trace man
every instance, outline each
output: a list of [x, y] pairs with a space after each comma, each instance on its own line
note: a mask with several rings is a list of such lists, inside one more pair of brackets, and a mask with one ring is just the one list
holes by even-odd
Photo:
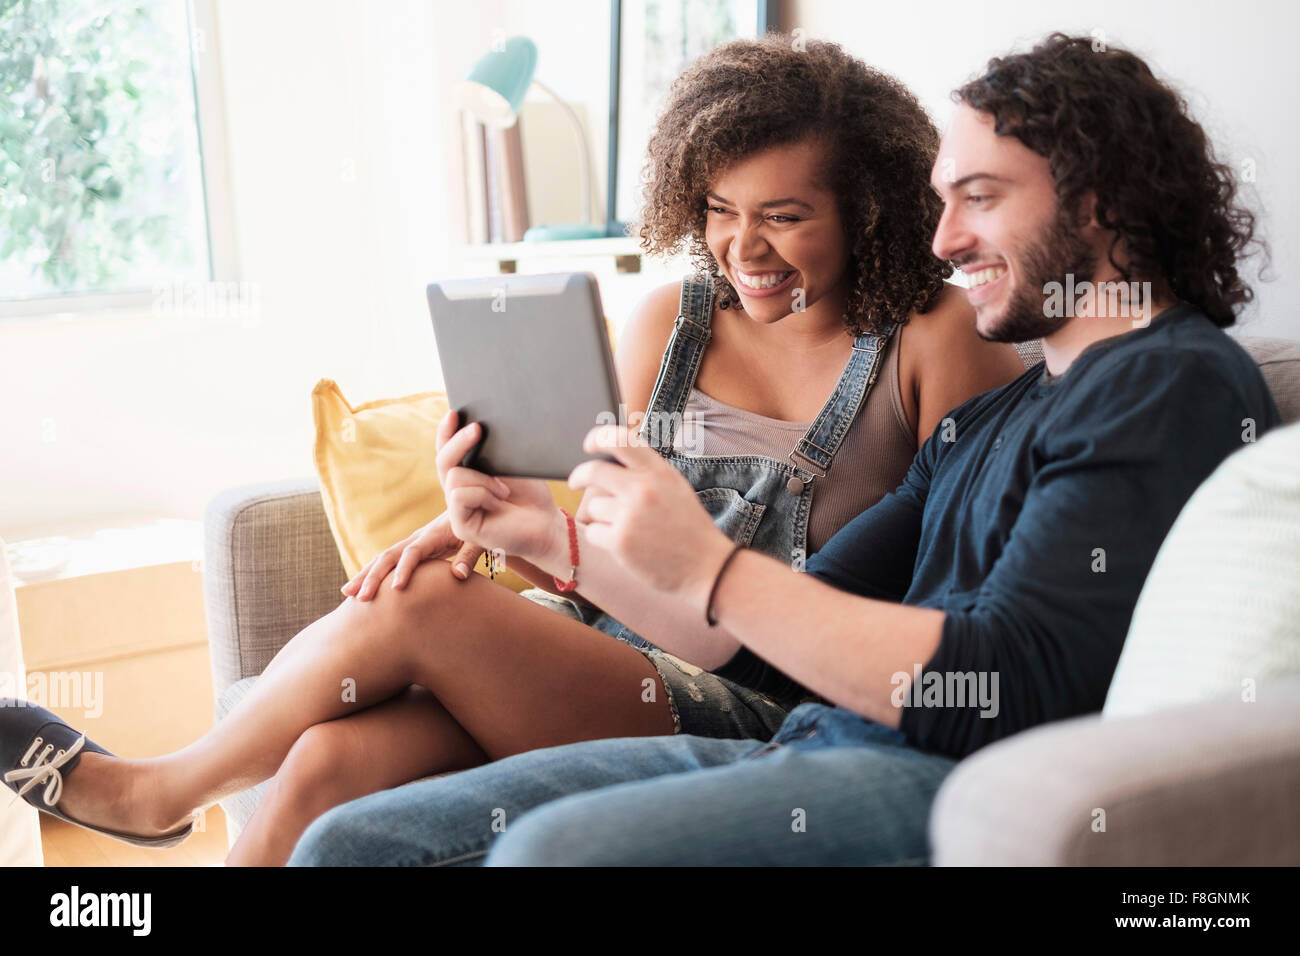
[[[729, 669], [757, 674], [774, 667], [830, 702], [797, 707], [770, 743], [685, 736], [594, 741], [527, 753], [450, 777], [408, 785], [334, 809], [307, 830], [293, 863], [704, 864], [925, 863], [926, 829], [932, 797], [957, 760], [984, 745], [1038, 724], [1101, 709], [1140, 588], [1163, 537], [1191, 492], [1229, 453], [1276, 423], [1277, 411], [1251, 359], [1221, 331], [1251, 294], [1235, 270], [1253, 224], [1236, 209], [1229, 171], [1215, 164], [1201, 131], [1174, 94], [1127, 51], [1093, 51], [1090, 40], [1054, 35], [1028, 53], [993, 60], [987, 74], [956, 92], [959, 107], [940, 149], [931, 181], [946, 203], [933, 250], [967, 272], [980, 335], [1005, 342], [1042, 338], [1045, 364], [954, 409], [919, 453], [902, 487], [842, 529], [799, 575], [773, 559], [734, 547], [713, 525], [677, 472], [620, 428], [593, 430], [586, 449], [614, 455], [622, 465], [593, 460], [576, 468], [569, 483], [589, 489], [587, 537], [673, 600], [717, 621], [743, 645]], [[538, 558], [547, 573], [567, 574], [567, 552]]]

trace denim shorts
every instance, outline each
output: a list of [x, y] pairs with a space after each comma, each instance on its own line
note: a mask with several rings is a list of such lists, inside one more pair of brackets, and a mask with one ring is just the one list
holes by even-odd
[[[778, 700], [703, 670], [654, 646], [640, 646], [624, 641], [647, 657], [658, 673], [665, 689], [674, 725], [674, 732], [714, 738], [768, 740], [776, 733], [791, 710], [801, 702]], [[521, 596], [588, 625], [603, 612], [589, 605], [581, 604], [539, 588], [532, 588], [521, 592]]]

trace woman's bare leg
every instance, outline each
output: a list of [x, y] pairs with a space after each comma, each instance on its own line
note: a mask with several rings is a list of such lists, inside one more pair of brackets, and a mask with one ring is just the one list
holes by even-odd
[[357, 714], [312, 725], [296, 740], [227, 858], [226, 865], [284, 865], [308, 824], [334, 806], [436, 773], [465, 769], [485, 762], [487, 758], [430, 692], [414, 685], [402, 693]]
[[465, 582], [454, 578], [446, 561], [430, 561], [417, 566], [403, 591], [382, 588], [370, 602], [349, 599], [295, 636], [273, 660], [242, 702], [200, 740], [172, 754], [133, 761], [88, 753], [65, 783], [61, 807], [76, 819], [134, 834], [175, 830], [194, 811], [272, 777], [299, 736], [311, 725], [357, 713], [417, 683], [431, 691], [465, 733], [491, 760], [538, 747], [584, 739], [671, 733], [672, 721], [657, 673], [643, 655], [625, 644], [475, 575]]

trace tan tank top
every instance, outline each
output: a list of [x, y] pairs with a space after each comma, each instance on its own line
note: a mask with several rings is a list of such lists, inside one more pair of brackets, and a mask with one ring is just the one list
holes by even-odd
[[[909, 420], [902, 401], [899, 368], [901, 329], [888, 342], [880, 377], [870, 390], [825, 477], [817, 479], [809, 519], [807, 543], [809, 555], [819, 550], [837, 530], [901, 484], [917, 451], [915, 423]], [[786, 462], [811, 422], [791, 422], [760, 415], [723, 403], [692, 387], [682, 418], [682, 426], [674, 435], [673, 450], [681, 454], [703, 457], [756, 454]]]

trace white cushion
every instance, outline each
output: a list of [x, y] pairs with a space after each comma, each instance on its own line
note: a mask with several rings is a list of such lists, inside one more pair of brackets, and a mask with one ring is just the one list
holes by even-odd
[[1103, 711], [1106, 717], [1140, 714], [1232, 693], [1248, 699], [1252, 688], [1270, 677], [1300, 672], [1300, 423], [1278, 428], [1227, 458], [1191, 497], [1163, 542], [1141, 593]]

